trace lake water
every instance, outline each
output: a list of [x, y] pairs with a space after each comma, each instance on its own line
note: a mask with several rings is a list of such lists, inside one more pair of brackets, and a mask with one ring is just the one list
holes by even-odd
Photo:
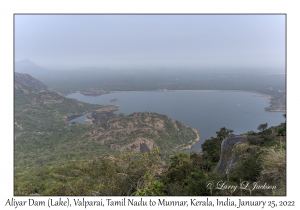
[[[278, 125], [286, 120], [283, 117], [284, 112], [268, 112], [263, 109], [269, 106], [268, 98], [256, 93], [233, 91], [177, 91], [157, 92], [135, 91], [125, 91], [121, 92], [115, 92], [98, 96], [85, 96], [79, 93], [74, 93], [67, 96], [87, 103], [98, 104], [119, 105], [121, 109], [114, 113], [123, 113], [128, 115], [137, 112], [142, 112], [149, 111], [164, 114], [173, 119], [181, 122], [199, 131], [201, 140], [190, 150], [195, 151], [199, 151], [203, 142], [211, 137], [215, 137], [218, 130], [223, 127], [234, 130], [234, 134], [240, 134], [251, 130], [256, 131], [259, 124], [268, 123], [268, 127]], [[115, 98], [119, 100], [115, 102], [109, 102]]]
[[86, 117], [92, 114], [92, 112], [89, 112], [85, 114], [80, 116], [68, 121], [69, 125], [71, 125], [73, 123], [78, 122], [83, 123], [87, 123]]

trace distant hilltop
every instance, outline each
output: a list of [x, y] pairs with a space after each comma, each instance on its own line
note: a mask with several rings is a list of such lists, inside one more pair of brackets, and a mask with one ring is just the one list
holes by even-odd
[[19, 61], [15, 62], [15, 72], [22, 73], [26, 73], [32, 75], [34, 77], [38, 75], [43, 75], [50, 74], [52, 71], [48, 69], [42, 67], [36, 64], [28, 59], [26, 59]]

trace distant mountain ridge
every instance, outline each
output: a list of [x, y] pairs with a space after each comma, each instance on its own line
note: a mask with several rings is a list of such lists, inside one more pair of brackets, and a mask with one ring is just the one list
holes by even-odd
[[29, 66], [36, 65], [36, 64], [28, 59], [26, 59], [16, 62], [18, 65], [27, 66]]
[[15, 62], [15, 72], [21, 73], [25, 73], [29, 74], [33, 76], [49, 74], [52, 72], [51, 70], [47, 69], [36, 64], [28, 59], [26, 59], [19, 61]]

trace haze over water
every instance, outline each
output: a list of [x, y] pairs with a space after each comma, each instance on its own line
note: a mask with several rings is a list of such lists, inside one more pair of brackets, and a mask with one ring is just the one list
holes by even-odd
[[[87, 103], [96, 104], [119, 105], [121, 109], [114, 113], [123, 113], [127, 115], [137, 112], [142, 112], [149, 111], [164, 114], [173, 119], [181, 122], [199, 131], [201, 139], [190, 151], [199, 151], [203, 142], [211, 137], [215, 137], [218, 130], [222, 127], [234, 130], [234, 134], [241, 134], [252, 130], [257, 131], [258, 124], [268, 123], [268, 126], [275, 126], [285, 121], [283, 116], [284, 112], [268, 112], [263, 109], [269, 106], [268, 98], [258, 94], [249, 92], [229, 91], [178, 91], [156, 92], [134, 91], [115, 92], [98, 96], [85, 96], [79, 93], [74, 93], [67, 96]], [[119, 100], [116, 102], [109, 102], [115, 98]]]

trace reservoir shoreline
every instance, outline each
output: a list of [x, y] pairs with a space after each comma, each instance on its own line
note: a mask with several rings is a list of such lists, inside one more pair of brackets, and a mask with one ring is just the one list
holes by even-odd
[[185, 150], [189, 150], [192, 149], [195, 144], [200, 141], [200, 135], [198, 130], [193, 128], [192, 129], [196, 134], [197, 136], [195, 140], [190, 144], [185, 147], [184, 147], [180, 149], [181, 151]]
[[190, 151], [197, 151], [201, 150], [201, 144], [211, 137], [214, 137], [219, 130], [223, 127], [234, 130], [234, 133], [241, 134], [253, 130], [254, 132], [261, 123], [268, 123], [269, 126], [277, 126], [285, 120], [281, 112], [275, 112], [265, 111], [264, 108], [269, 105], [268, 98], [263, 94], [255, 92], [230, 90], [231, 91], [217, 90], [174, 90], [170, 91], [116, 91], [96, 97], [85, 96], [79, 93], [73, 93], [67, 97], [92, 104], [98, 104], [117, 105], [109, 101], [113, 98], [118, 98], [119, 110], [114, 112], [116, 114], [124, 113], [125, 115], [129, 115], [135, 112], [145, 112], [147, 111], [166, 115], [171, 118], [199, 131], [201, 135], [200, 139], [195, 142], [193, 141], [187, 144], [191, 147]]
[[67, 97], [72, 94], [75, 93], [79, 93], [86, 96], [93, 96], [95, 97], [107, 94], [122, 92], [243, 92], [254, 93], [259, 95], [261, 95], [256, 97], [264, 97], [268, 98], [269, 103], [269, 107], [265, 107], [265, 111], [270, 112], [286, 112], [286, 110], [280, 109], [271, 109], [271, 98], [272, 100], [273, 96], [257, 91], [245, 90], [197, 90], [193, 89], [189, 90], [190, 89], [182, 90], [176, 90], [170, 89], [168, 90], [126, 90], [110, 91], [106, 91], [106, 93], [104, 93], [97, 95], [86, 95], [81, 93], [81, 91], [73, 91], [66, 93], [68, 94], [62, 94], [65, 95]]

